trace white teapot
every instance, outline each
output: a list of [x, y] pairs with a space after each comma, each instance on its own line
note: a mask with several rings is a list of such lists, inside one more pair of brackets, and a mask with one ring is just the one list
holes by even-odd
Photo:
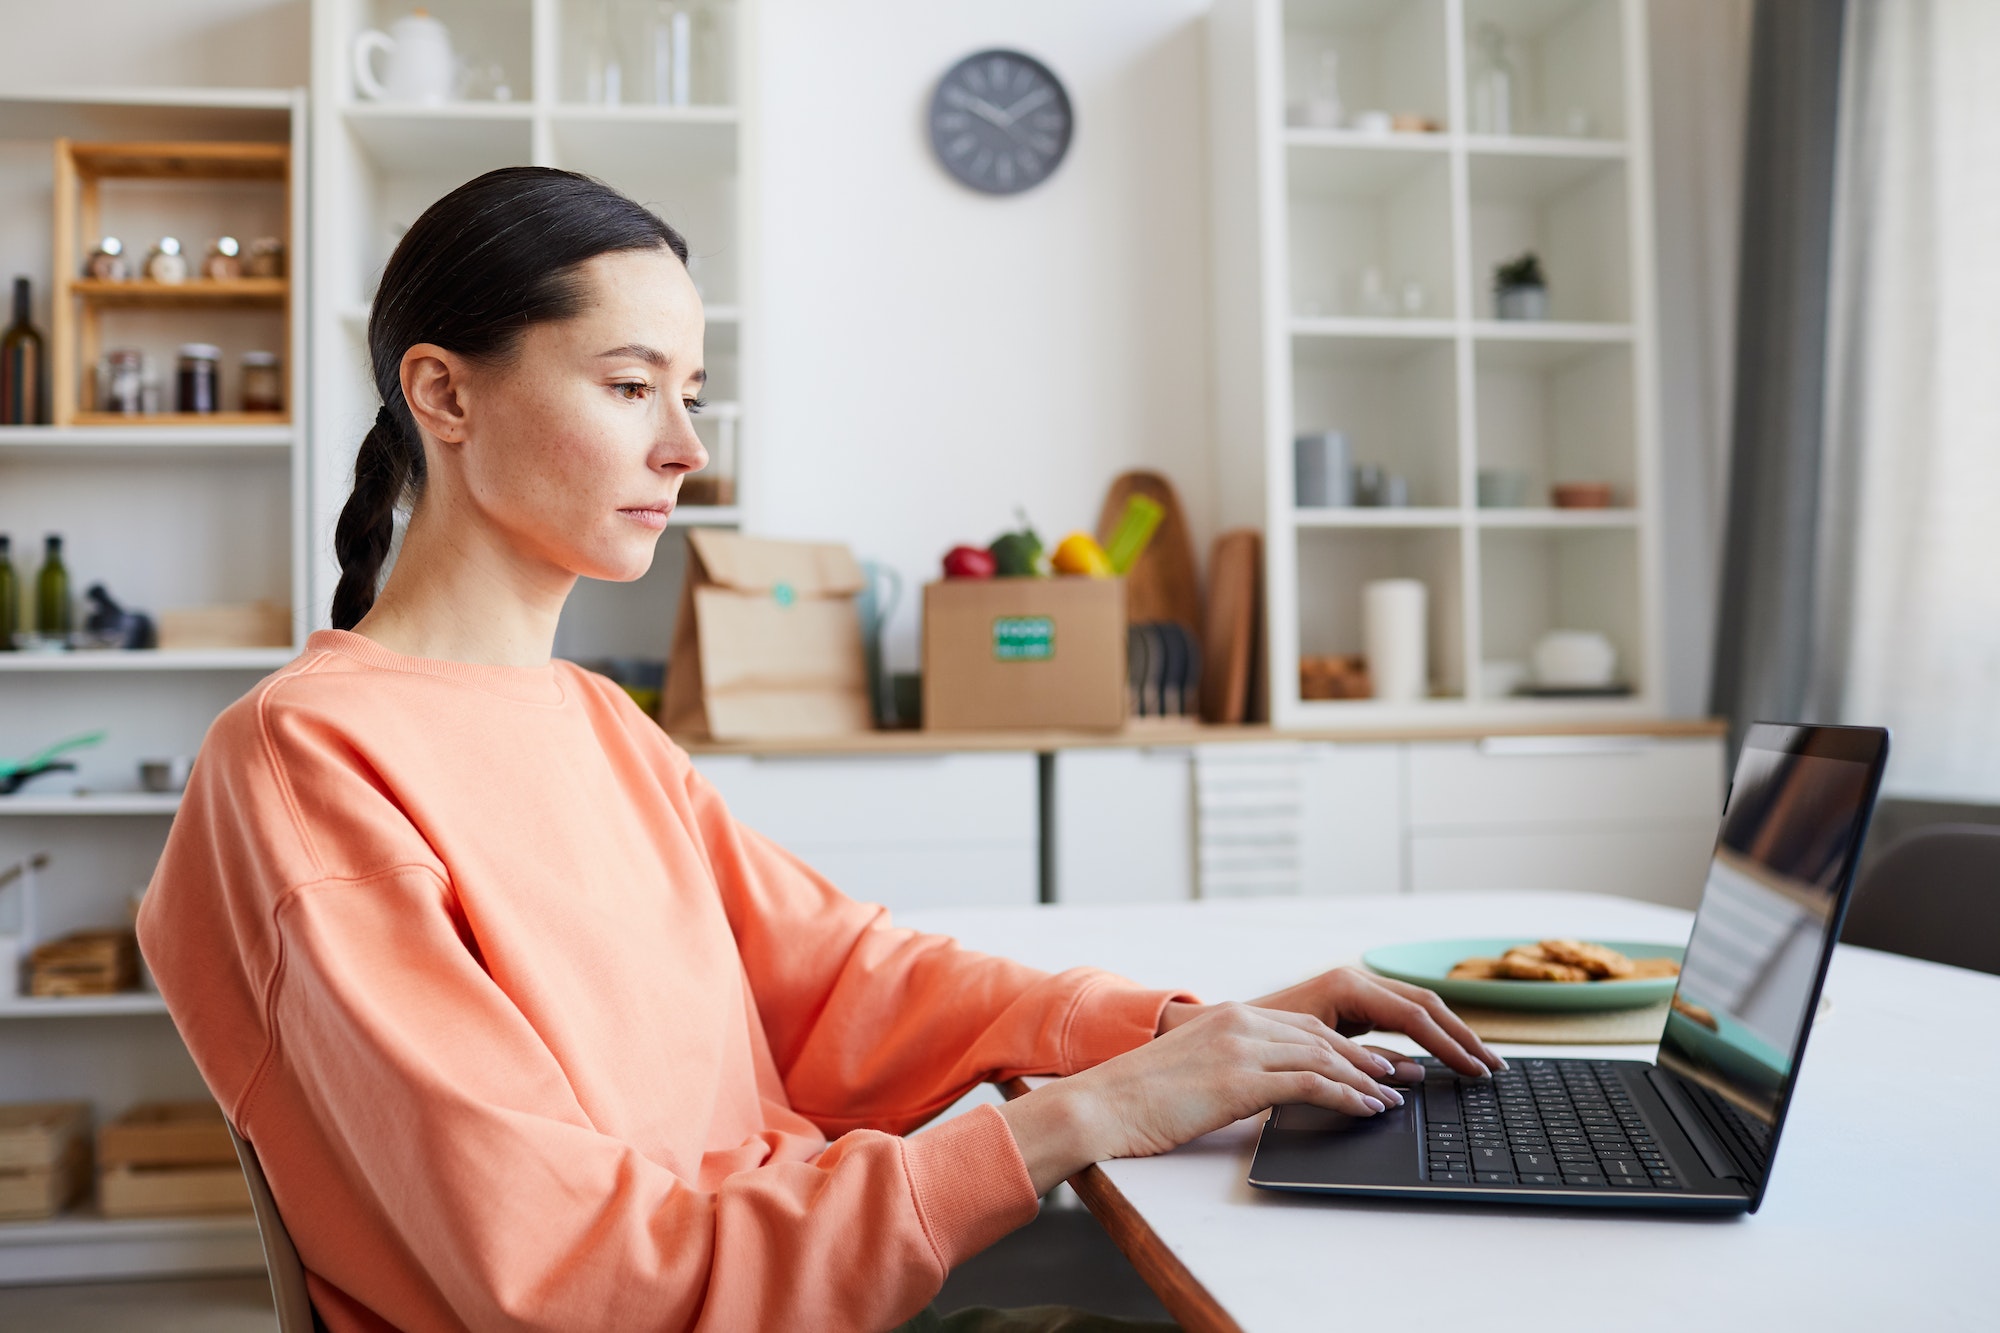
[[[435, 104], [449, 101], [455, 88], [457, 64], [447, 27], [420, 8], [394, 22], [389, 33], [371, 29], [357, 34], [353, 49], [354, 77], [359, 90], [370, 100]], [[371, 55], [379, 49], [388, 55], [387, 81], [376, 78]]]

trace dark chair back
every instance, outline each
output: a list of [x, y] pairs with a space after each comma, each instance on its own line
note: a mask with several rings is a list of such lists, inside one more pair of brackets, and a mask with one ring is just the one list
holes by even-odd
[[1875, 861], [1858, 885], [1843, 929], [1843, 942], [2000, 975], [2000, 826], [1963, 824], [1925, 826], [1897, 840]]

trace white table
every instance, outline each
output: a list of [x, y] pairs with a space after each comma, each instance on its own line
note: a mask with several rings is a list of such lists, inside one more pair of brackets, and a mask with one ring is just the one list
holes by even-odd
[[[1480, 1331], [1600, 1323], [1621, 1329], [1748, 1330], [2000, 1327], [1992, 1275], [2000, 1242], [2000, 1163], [1988, 1142], [2000, 1089], [1994, 1029], [2000, 1017], [2000, 978], [1842, 946], [1835, 958], [1763, 1207], [1754, 1217], [1710, 1218], [1309, 1198], [1255, 1191], [1244, 1182], [1261, 1117], [1227, 1128], [1163, 1157], [1104, 1163], [1103, 1174], [1161, 1244], [1242, 1330], [1385, 1328], [1423, 1315], [1463, 1315]], [[1691, 913], [1607, 896], [1499, 893], [1026, 909], [958, 909], [905, 914], [903, 922], [1044, 968], [1101, 965], [1147, 985], [1188, 987], [1206, 999], [1251, 998], [1390, 942], [1495, 933], [1684, 941]], [[1652, 1059], [1652, 1047], [1501, 1047], [1503, 1053]], [[1560, 1296], [1562, 1312], [1537, 1303]]]

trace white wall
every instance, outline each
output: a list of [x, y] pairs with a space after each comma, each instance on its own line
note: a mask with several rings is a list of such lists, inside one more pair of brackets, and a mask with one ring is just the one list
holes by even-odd
[[136, 87], [295, 87], [308, 82], [309, 8], [307, 0], [90, 0], [85, 4], [48, 3], [44, 0], [0, 0], [0, 89]]
[[[892, 631], [891, 664], [915, 666], [915, 591], [951, 544], [992, 538], [1023, 504], [1049, 544], [1073, 528], [1093, 528], [1105, 488], [1118, 471], [1140, 466], [1164, 470], [1181, 490], [1201, 556], [1212, 533], [1203, 0], [763, 0], [761, 205], [763, 366], [745, 452], [778, 442], [746, 484], [756, 528], [774, 534], [838, 538], [901, 569], [909, 590]], [[959, 57], [994, 44], [1022, 49], [1047, 63], [1068, 87], [1077, 120], [1070, 154], [1049, 182], [1019, 197], [992, 199], [959, 186], [934, 163], [924, 127], [935, 80]]]

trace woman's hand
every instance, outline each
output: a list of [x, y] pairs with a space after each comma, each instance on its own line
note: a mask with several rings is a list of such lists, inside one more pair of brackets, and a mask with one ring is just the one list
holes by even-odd
[[[1460, 1074], [1479, 1077], [1507, 1066], [1433, 991], [1345, 966], [1251, 1002], [1252, 1007], [1311, 1015], [1348, 1038], [1377, 1030], [1402, 1032]], [[1159, 1029], [1163, 1035], [1201, 1013], [1207, 1006], [1169, 1003]], [[1402, 1056], [1396, 1077], [1420, 1081], [1422, 1068]]]
[[1085, 1071], [1041, 1087], [1002, 1108], [1039, 1194], [1093, 1161], [1157, 1154], [1277, 1104], [1304, 1102], [1364, 1117], [1402, 1103], [1404, 1095], [1380, 1081], [1394, 1073], [1392, 1062], [1347, 1038], [1310, 1013], [1232, 1003], [1197, 1007], [1158, 1039]]

